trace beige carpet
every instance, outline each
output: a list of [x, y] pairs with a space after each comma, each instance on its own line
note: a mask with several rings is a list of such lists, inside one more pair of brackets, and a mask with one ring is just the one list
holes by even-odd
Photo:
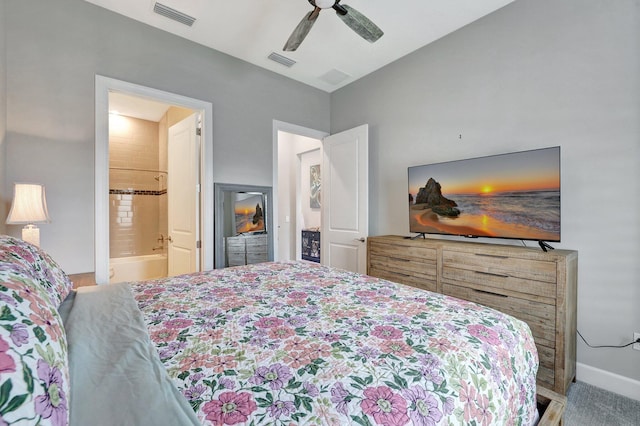
[[569, 426], [640, 426], [640, 402], [587, 384], [583, 382], [576, 382], [571, 385], [567, 394], [568, 402], [564, 416], [564, 425]]

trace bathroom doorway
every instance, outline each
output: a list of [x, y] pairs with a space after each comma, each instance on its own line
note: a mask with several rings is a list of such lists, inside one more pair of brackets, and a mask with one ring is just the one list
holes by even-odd
[[[191, 157], [176, 164], [168, 154], [174, 126], [193, 127], [180, 134], [197, 134], [199, 112], [190, 109], [112, 91], [109, 95], [109, 283], [165, 278], [169, 271], [168, 252], [175, 244], [176, 235], [170, 234], [168, 228], [169, 198], [189, 193], [185, 190], [168, 192], [168, 181], [183, 183], [182, 174], [198, 170], [198, 159]], [[193, 200], [193, 209], [181, 208], [194, 223], [187, 226], [193, 229], [198, 217], [197, 200]], [[198, 269], [193, 259], [188, 259], [187, 264], [180, 269], [185, 272], [193, 272]], [[175, 252], [171, 252], [172, 265], [176, 260]], [[191, 198], [195, 198], [195, 185]]]
[[[193, 243], [192, 263], [181, 273], [213, 268], [213, 242], [207, 231], [213, 228], [213, 188], [209, 188], [212, 163], [211, 149], [212, 145], [211, 134], [205, 130], [211, 128], [211, 104], [193, 99], [103, 77], [96, 76], [96, 282], [100, 284], [115, 282], [148, 279], [167, 276], [168, 263], [174, 239], [169, 228], [169, 210], [173, 192], [181, 196], [185, 191], [171, 191], [170, 184], [172, 174], [182, 182], [184, 173], [175, 173], [175, 167], [192, 171], [194, 205], [188, 216], [192, 219]], [[186, 121], [194, 124], [193, 132], [195, 139], [189, 149], [194, 153], [188, 165], [177, 166], [173, 154], [169, 162], [171, 129]]]

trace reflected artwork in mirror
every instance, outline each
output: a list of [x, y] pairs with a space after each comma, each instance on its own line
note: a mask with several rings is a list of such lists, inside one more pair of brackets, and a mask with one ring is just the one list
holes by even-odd
[[269, 261], [273, 260], [272, 212], [271, 205], [272, 187], [249, 185], [214, 183], [215, 197], [215, 268], [221, 268]]

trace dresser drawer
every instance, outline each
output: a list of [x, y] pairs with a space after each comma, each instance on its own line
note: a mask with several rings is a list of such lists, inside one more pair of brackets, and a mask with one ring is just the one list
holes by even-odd
[[436, 249], [431, 248], [411, 246], [412, 245], [389, 244], [376, 241], [370, 241], [369, 246], [369, 254], [373, 256], [381, 256], [403, 260], [413, 260], [420, 262], [431, 261], [434, 266], [437, 258], [437, 253]]
[[450, 284], [475, 288], [492, 292], [498, 294], [517, 297], [549, 304], [555, 304], [555, 295], [556, 287], [553, 283], [526, 280], [508, 275], [506, 273], [501, 274], [460, 268], [443, 265], [442, 272], [442, 280], [443, 284]]
[[383, 270], [394, 272], [404, 275], [414, 276], [419, 278], [426, 277], [431, 280], [436, 281], [436, 264], [435, 260], [431, 261], [418, 261], [408, 258], [392, 257], [385, 255], [370, 254], [370, 266], [372, 269]]
[[369, 275], [395, 282], [407, 285], [421, 289], [436, 292], [436, 277], [427, 276], [417, 276], [414, 274], [409, 274], [400, 272], [396, 272], [384, 269], [379, 269], [375, 267], [371, 266], [369, 271]]
[[490, 273], [507, 275], [516, 278], [552, 283], [556, 283], [557, 275], [557, 268], [555, 262], [514, 257], [506, 255], [482, 253], [473, 253], [443, 249], [443, 264], [454, 267]]
[[555, 306], [526, 299], [500, 294], [490, 292], [480, 288], [474, 288], [471, 286], [462, 286], [443, 283], [443, 293], [447, 295], [474, 302], [490, 307], [513, 316], [527, 323], [537, 343], [550, 348], [555, 348]]
[[267, 262], [268, 258], [267, 253], [251, 253], [247, 252], [246, 257], [246, 263], [249, 264], [260, 263]]
[[228, 252], [228, 266], [236, 266], [245, 265], [246, 263], [245, 252], [237, 253], [230, 252], [229, 254]]
[[259, 248], [263, 248], [266, 252], [267, 242], [267, 240], [266, 235], [257, 235], [253, 236], [249, 236], [245, 238], [247, 250], [255, 250]]
[[229, 237], [226, 239], [227, 243], [227, 250], [231, 252], [231, 251], [240, 252], [244, 252], [245, 248], [245, 242], [244, 238], [240, 237]]

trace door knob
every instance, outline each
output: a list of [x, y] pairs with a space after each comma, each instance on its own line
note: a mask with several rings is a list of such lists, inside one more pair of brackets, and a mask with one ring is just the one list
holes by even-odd
[[364, 237], [360, 237], [362, 238], [358, 238], [354, 239], [355, 241], [364, 242], [366, 241]]
[[172, 240], [171, 236], [167, 236], [165, 239], [166, 241], [171, 242], [172, 242]]

